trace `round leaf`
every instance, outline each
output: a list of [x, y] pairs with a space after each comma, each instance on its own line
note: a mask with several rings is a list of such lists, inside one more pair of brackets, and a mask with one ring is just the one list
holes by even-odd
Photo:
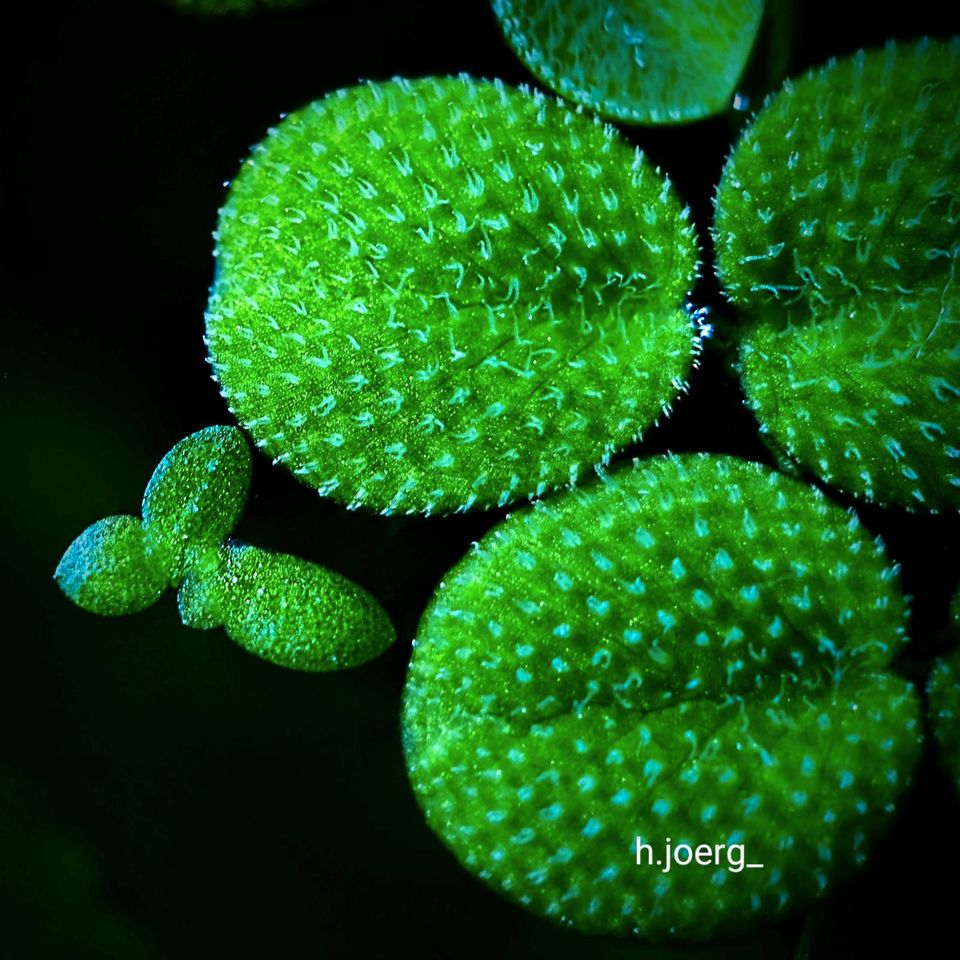
[[716, 223], [718, 272], [730, 296], [746, 313], [740, 361], [746, 399], [775, 443], [823, 480], [864, 499], [929, 510], [960, 508], [960, 304], [958, 218], [960, 193], [960, 40], [889, 46], [830, 64], [788, 84], [761, 112], [730, 157], [718, 193]]
[[728, 109], [759, 29], [764, 7], [761, 0], [610, 0], [493, 0], [493, 7], [506, 38], [523, 62], [543, 83], [562, 96], [616, 121], [638, 124], [658, 124], [690, 122]]
[[675, 399], [693, 363], [697, 334], [683, 304], [697, 267], [693, 230], [665, 180], [612, 129], [530, 91], [461, 77], [372, 84], [341, 90], [285, 118], [244, 163], [221, 213], [217, 237], [217, 274], [206, 319], [211, 362], [231, 409], [263, 448], [307, 484], [347, 504], [391, 512], [446, 512], [505, 503], [563, 486], [639, 437]]
[[[712, 936], [800, 906], [830, 889], [864, 858], [908, 781], [921, 742], [916, 690], [888, 666], [904, 641], [905, 603], [883, 549], [849, 515], [806, 486], [756, 464], [702, 455], [642, 462], [599, 487], [542, 502], [495, 528], [445, 579], [421, 622], [404, 697], [403, 732], [409, 774], [428, 821], [468, 869], [506, 895], [545, 916], [586, 931], [628, 933], [654, 938]], [[734, 871], [726, 859], [671, 869], [637, 862], [637, 837], [658, 851], [673, 844], [742, 845], [746, 860], [764, 867]]]

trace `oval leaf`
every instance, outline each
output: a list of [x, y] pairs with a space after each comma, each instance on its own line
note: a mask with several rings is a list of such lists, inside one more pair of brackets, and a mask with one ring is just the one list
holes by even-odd
[[101, 519], [90, 526], [72, 542], [60, 562], [54, 575], [58, 586], [68, 598], [83, 609], [99, 614], [115, 616], [137, 612], [153, 604], [168, 586], [163, 568], [147, 553], [144, 533], [140, 520], [127, 514]]
[[348, 579], [321, 566], [298, 558], [243, 544], [230, 543], [221, 549], [217, 567], [209, 564], [193, 569], [182, 587], [179, 600], [184, 624], [206, 628], [222, 623], [231, 639], [248, 651], [281, 666], [308, 671], [331, 671], [359, 665], [377, 656], [395, 641], [395, 631], [386, 613], [371, 595]]
[[245, 507], [251, 479], [251, 459], [248, 445], [241, 431], [230, 426], [211, 426], [182, 439], [165, 455], [149, 480], [143, 499], [143, 522], [150, 550], [167, 571], [171, 584], [175, 585], [182, 581], [190, 552], [198, 553], [221, 544], [233, 530]]

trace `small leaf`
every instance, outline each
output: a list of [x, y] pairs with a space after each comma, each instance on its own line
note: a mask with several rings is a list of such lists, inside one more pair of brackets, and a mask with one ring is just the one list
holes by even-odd
[[221, 612], [220, 601], [224, 584], [221, 579], [223, 559], [225, 555], [223, 547], [218, 547], [201, 554], [194, 555], [193, 561], [188, 568], [177, 595], [178, 610], [183, 624], [194, 629], [208, 630], [223, 626], [225, 615]]
[[139, 519], [128, 515], [118, 515], [100, 520], [90, 526], [74, 540], [65, 553], [54, 574], [58, 586], [69, 599], [85, 610], [104, 615], [117, 616], [137, 612], [153, 604], [168, 586], [162, 567], [146, 551], [144, 532]]
[[250, 486], [251, 462], [249, 447], [240, 430], [227, 426], [210, 426], [179, 441], [163, 458], [148, 482], [143, 500], [143, 522], [150, 552], [158, 557], [173, 586], [183, 579], [189, 554], [217, 546], [229, 536], [244, 510]]
[[281, 666], [308, 671], [331, 671], [359, 665], [375, 657], [395, 641], [395, 631], [385, 611], [372, 596], [350, 580], [319, 565], [288, 555], [237, 543], [229, 543], [220, 550], [216, 565], [208, 560], [190, 571], [178, 597], [182, 619], [186, 625], [208, 628], [222, 623], [231, 639], [250, 652]]

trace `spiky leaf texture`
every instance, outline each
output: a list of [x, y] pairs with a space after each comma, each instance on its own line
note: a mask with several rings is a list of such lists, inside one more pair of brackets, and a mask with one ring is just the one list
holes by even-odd
[[97, 521], [82, 532], [71, 544], [63, 556], [54, 574], [58, 586], [70, 600], [85, 610], [103, 615], [116, 616], [137, 612], [153, 604], [169, 585], [164, 566], [148, 553], [143, 529], [139, 518], [127, 515], [116, 515]]
[[212, 426], [199, 431], [178, 442], [163, 458], [148, 482], [142, 502], [143, 523], [150, 550], [168, 572], [171, 584], [177, 585], [183, 578], [190, 553], [220, 545], [234, 529], [245, 508], [249, 491], [252, 467], [249, 447], [242, 433], [234, 427]]
[[[889, 670], [904, 639], [906, 603], [881, 544], [863, 532], [856, 518], [808, 487], [759, 465], [731, 458], [694, 455], [641, 462], [599, 486], [549, 499], [499, 525], [445, 578], [420, 624], [403, 702], [403, 735], [409, 774], [428, 821], [470, 871], [530, 909], [586, 931], [632, 933], [645, 937], [708, 937], [799, 906], [827, 891], [867, 855], [871, 839], [888, 818], [909, 779], [921, 739], [915, 688]], [[669, 837], [676, 843], [743, 844], [749, 860], [765, 867], [734, 873], [720, 868], [636, 866], [635, 839], [638, 834], [657, 848]]]
[[746, 314], [740, 361], [744, 389], [765, 431], [794, 459], [829, 483], [868, 500], [930, 510], [960, 507], [960, 288], [956, 274], [960, 242], [960, 40], [894, 45], [826, 65], [789, 84], [766, 105], [739, 143], [725, 168], [717, 199], [716, 235], [718, 272], [731, 298]]
[[287, 117], [245, 161], [219, 218], [216, 273], [207, 320], [210, 359], [228, 404], [259, 445], [320, 493], [385, 512], [446, 512], [505, 503], [564, 485], [640, 435], [674, 399], [690, 369], [697, 343], [683, 300], [697, 268], [693, 230], [665, 180], [611, 129], [539, 94], [462, 76], [364, 85], [338, 91]]
[[[952, 781], [960, 792], [960, 649], [936, 661], [928, 687], [929, 713], [934, 733], [938, 742], [942, 765]], [[954, 598], [951, 610], [951, 620], [955, 640], [960, 641], [960, 590]]]
[[605, 117], [631, 124], [661, 124], [690, 122], [728, 109], [759, 29], [764, 7], [763, 0], [592, 0], [493, 0], [493, 8], [509, 44], [532, 72], [554, 92]]
[[162, 460], [148, 482], [143, 501], [143, 520], [130, 516], [109, 517], [90, 526], [68, 548], [55, 573], [56, 582], [69, 599], [91, 612], [114, 615], [133, 613], [153, 603], [169, 587], [179, 588], [178, 603], [184, 625], [202, 629], [222, 626], [238, 645], [281, 666], [310, 671], [342, 669], [368, 661], [394, 642], [395, 632], [387, 615], [373, 597], [350, 580], [317, 564], [233, 541], [225, 541], [242, 515], [249, 491], [251, 462], [246, 439], [237, 427], [217, 426], [201, 430], [178, 442]]
[[380, 654], [395, 641], [395, 631], [387, 615], [373, 597], [349, 579], [316, 564], [288, 555], [231, 541], [189, 573], [177, 597], [183, 623], [203, 628], [223, 625], [229, 637], [245, 649], [275, 664], [303, 671], [328, 671], [357, 666]]

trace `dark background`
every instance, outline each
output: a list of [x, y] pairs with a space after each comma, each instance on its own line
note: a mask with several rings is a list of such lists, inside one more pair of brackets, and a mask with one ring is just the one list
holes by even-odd
[[[207, 370], [201, 336], [217, 209], [241, 159], [280, 114], [358, 78], [467, 72], [517, 83], [531, 80], [501, 38], [486, 0], [320, 1], [304, 10], [216, 20], [185, 15], [160, 1], [31, 2], [5, 7], [6, 136], [1, 181], [6, 252], [0, 267], [0, 599], [0, 957], [341, 957], [407, 954], [423, 957], [873, 957], [955, 939], [960, 804], [929, 752], [895, 826], [862, 875], [823, 908], [739, 940], [688, 948], [657, 948], [565, 932], [520, 910], [472, 879], [428, 832], [406, 782], [398, 733], [398, 703], [415, 624], [437, 580], [498, 517], [387, 519], [348, 513], [258, 459], [252, 501], [238, 535], [329, 565], [361, 582], [380, 598], [396, 621], [401, 641], [386, 655], [362, 669], [326, 676], [301, 675], [268, 665], [234, 647], [219, 630], [203, 634], [180, 626], [172, 592], [144, 614], [110, 621], [70, 606], [49, 579], [62, 551], [87, 524], [110, 513], [137, 512], [144, 483], [162, 454], [187, 432], [230, 419]], [[919, 679], [944, 638], [947, 601], [960, 571], [958, 518], [932, 518], [868, 509], [860, 513], [903, 565], [904, 589], [914, 596], [913, 648], [902, 668]], [[872, 4], [798, 2], [791, 72], [884, 40], [957, 32], [942, 2], [911, 1], [895, 16]], [[638, 451], [715, 449], [769, 461], [713, 346], [674, 417]], [[687, 127], [627, 133], [668, 170], [696, 215], [706, 250], [712, 193], [737, 122], [722, 118]], [[768, 73], [769, 36], [761, 44], [746, 87], [756, 95]], [[720, 307], [713, 284], [705, 280], [695, 299]]]

